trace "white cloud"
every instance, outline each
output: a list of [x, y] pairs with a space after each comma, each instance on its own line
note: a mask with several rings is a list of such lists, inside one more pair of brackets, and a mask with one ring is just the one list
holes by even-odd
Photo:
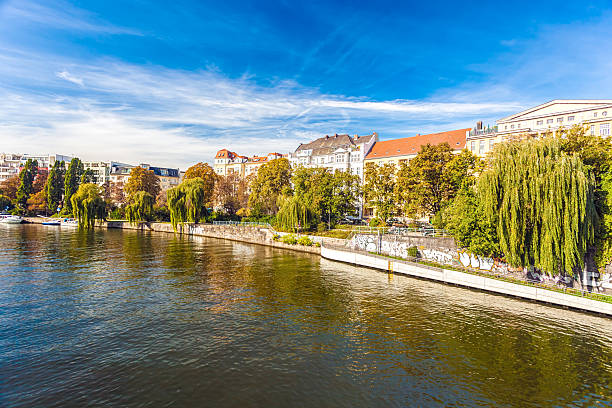
[[84, 85], [82, 79], [74, 77], [67, 71], [56, 72], [57, 77], [61, 78], [73, 83], [77, 84], [82, 87]]

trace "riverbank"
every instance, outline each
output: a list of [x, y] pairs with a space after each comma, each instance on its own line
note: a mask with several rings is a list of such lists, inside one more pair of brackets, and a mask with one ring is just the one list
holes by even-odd
[[[430, 266], [349, 249], [344, 246], [346, 240], [326, 237], [309, 236], [318, 246], [291, 245], [275, 239], [277, 232], [269, 228], [250, 225], [238, 225], [184, 224], [178, 226], [176, 233], [170, 223], [154, 223], [142, 222], [135, 225], [125, 221], [109, 221], [95, 225], [99, 228], [135, 230], [182, 234], [229, 240], [320, 255], [326, 259], [431, 280], [544, 303], [612, 316], [612, 303], [568, 294], [544, 288], [514, 283], [492, 277], [482, 276], [440, 267]], [[26, 222], [40, 224], [44, 220], [40, 218], [25, 218]]]
[[321, 252], [323, 258], [359, 266], [382, 270], [394, 273], [441, 282], [484, 291], [511, 296], [574, 309], [612, 316], [612, 303], [572, 295], [534, 286], [523, 285], [492, 278], [444, 268], [417, 264], [412, 262], [399, 260], [345, 249], [340, 247], [324, 246]]

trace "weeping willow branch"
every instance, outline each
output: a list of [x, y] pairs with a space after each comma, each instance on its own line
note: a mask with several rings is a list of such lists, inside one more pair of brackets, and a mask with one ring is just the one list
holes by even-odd
[[78, 190], [71, 198], [72, 209], [74, 218], [78, 219], [79, 227], [89, 229], [93, 228], [97, 219], [100, 220], [104, 219], [106, 215], [105, 203], [101, 196], [100, 189], [96, 184], [91, 183], [87, 183], [79, 186]]
[[204, 180], [198, 177], [194, 178], [188, 179], [175, 188], [168, 190], [167, 195], [167, 203], [170, 213], [171, 222], [175, 231], [176, 231], [178, 224], [182, 224], [186, 222], [198, 222], [207, 213], [206, 206], [206, 193], [207, 189]]
[[152, 218], [153, 208], [155, 201], [154, 197], [150, 194], [144, 191], [138, 191], [131, 196], [131, 203], [127, 206], [125, 211], [126, 217], [130, 224], [135, 224], [142, 221], [148, 221]]
[[594, 178], [577, 155], [567, 155], [561, 151], [559, 142], [550, 137], [545, 139], [501, 144], [495, 149], [489, 168], [479, 177], [478, 194], [488, 220], [496, 225], [500, 248], [511, 265], [517, 267], [534, 266], [549, 273], [562, 273], [573, 276], [574, 267], [582, 267], [587, 247], [593, 243], [597, 216], [594, 203]]
[[309, 229], [315, 218], [314, 212], [296, 196], [288, 198], [283, 198], [279, 199], [279, 206], [280, 208], [278, 212], [276, 221], [277, 227], [283, 230]]

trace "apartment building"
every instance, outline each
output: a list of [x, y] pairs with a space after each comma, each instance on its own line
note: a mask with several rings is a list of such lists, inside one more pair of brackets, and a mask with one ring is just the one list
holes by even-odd
[[270, 161], [283, 157], [283, 155], [279, 153], [270, 153], [265, 156], [254, 156], [250, 157], [237, 154], [226, 149], [223, 149], [218, 151], [215, 157], [213, 168], [216, 174], [223, 176], [226, 176], [232, 174], [239, 174], [242, 178], [252, 174], [256, 174], [258, 169], [264, 164]]
[[0, 153], [0, 182], [19, 174], [21, 166], [21, 162], [22, 154]]
[[112, 167], [114, 162], [92, 161], [84, 161], [83, 164], [85, 170], [91, 170], [93, 174], [95, 184], [102, 185], [105, 183], [110, 181], [110, 175]]
[[151, 166], [147, 164], [140, 164], [140, 167], [153, 171], [155, 175], [157, 175], [160, 180], [161, 191], [165, 191], [171, 188], [173, 188], [179, 185], [181, 181], [180, 172], [178, 168], [171, 168], [157, 167]]
[[471, 129], [468, 128], [423, 135], [417, 134], [416, 136], [377, 142], [365, 158], [365, 163], [371, 162], [381, 165], [387, 163], [398, 165], [403, 162], [407, 162], [416, 156], [423, 146], [428, 144], [433, 145], [438, 145], [444, 143], [448, 143], [455, 153], [459, 153], [465, 148], [466, 142], [466, 132]]
[[378, 141], [378, 135], [375, 131], [373, 134], [364, 136], [343, 134], [341, 135], [335, 134], [331, 136], [327, 135], [305, 144], [301, 144], [294, 153], [289, 154], [289, 160], [293, 168], [299, 166], [325, 168], [331, 171], [346, 171], [359, 176], [363, 179], [364, 161], [367, 155], [372, 149]]
[[484, 129], [481, 124], [470, 130], [466, 136], [468, 149], [478, 156], [485, 156], [493, 147], [497, 143], [523, 137], [536, 137], [548, 133], [554, 133], [560, 128], [567, 128], [577, 125], [585, 126], [590, 134], [606, 137], [610, 136], [610, 128], [612, 121], [612, 100], [554, 100], [500, 119], [496, 121], [497, 125], [489, 128]]
[[26, 154], [0, 153], [0, 182], [19, 174], [20, 170], [24, 166], [28, 159], [35, 160], [37, 161], [39, 169], [48, 171], [54, 165], [56, 161], [63, 161], [67, 164], [73, 158], [69, 156], [58, 154], [36, 155]]

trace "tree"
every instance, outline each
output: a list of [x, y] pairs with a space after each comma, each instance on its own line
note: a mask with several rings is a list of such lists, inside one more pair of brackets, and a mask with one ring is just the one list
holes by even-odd
[[46, 191], [43, 189], [38, 192], [31, 195], [27, 202], [27, 211], [30, 213], [47, 213], [48, 209], [47, 202]]
[[598, 219], [594, 199], [595, 178], [577, 154], [570, 155], [562, 151], [560, 141], [550, 138], [500, 144], [493, 152], [490, 164], [478, 179], [478, 192], [486, 220], [496, 227], [500, 248], [509, 264], [516, 267], [534, 266], [548, 273], [575, 276], [574, 268], [582, 268], [587, 247], [594, 242], [594, 234]]
[[124, 187], [125, 192], [129, 197], [139, 191], [145, 191], [155, 198], [161, 190], [159, 177], [151, 170], [148, 170], [142, 167], [133, 167], [130, 173], [130, 177]]
[[126, 200], [124, 188], [124, 184], [121, 182], [110, 182], [110, 196], [111, 200], [114, 204], [121, 205], [125, 204]]
[[71, 196], [71, 206], [74, 218], [78, 219], [79, 227], [90, 229], [94, 227], [96, 220], [101, 220], [105, 219], [106, 213], [106, 206], [101, 194], [100, 187], [92, 183], [86, 183], [80, 185], [77, 192]]
[[214, 200], [215, 206], [222, 208], [225, 213], [233, 215], [240, 209], [246, 207], [248, 202], [248, 181], [235, 172], [226, 176], [218, 177], [215, 185], [214, 196]]
[[131, 196], [131, 203], [126, 207], [125, 212], [127, 220], [132, 224], [135, 224], [142, 221], [148, 221], [152, 220], [153, 214], [153, 207], [155, 200], [152, 195], [144, 191], [138, 191]]
[[61, 161], [56, 161], [50, 171], [45, 187], [48, 208], [54, 211], [61, 205], [64, 188], [65, 163]]
[[390, 163], [385, 163], [381, 165], [370, 162], [366, 164], [365, 173], [365, 183], [363, 189], [365, 200], [367, 204], [375, 209], [376, 216], [385, 221], [393, 215], [396, 211], [395, 205], [396, 203], [394, 191], [395, 189], [395, 177], [396, 168], [394, 164]]
[[291, 197], [280, 197], [279, 209], [276, 220], [276, 225], [279, 229], [295, 231], [310, 229], [315, 218], [314, 214], [307, 204], [302, 201], [299, 196], [293, 196]]
[[1, 185], [0, 184], [0, 189], [3, 195], [7, 196], [10, 200], [16, 200], [17, 196], [17, 191], [19, 187], [20, 181], [19, 175], [15, 175], [3, 181]]
[[450, 232], [460, 246], [467, 249], [474, 254], [489, 257], [493, 257], [500, 256], [499, 244], [495, 227], [485, 216], [484, 211], [473, 186], [464, 185], [456, 196], [449, 205], [443, 211], [443, 227]]
[[34, 180], [38, 172], [38, 164], [36, 160], [32, 161], [31, 159], [28, 159], [24, 167], [19, 174], [19, 178], [20, 182], [18, 187], [16, 201], [21, 211], [25, 211], [27, 207], [27, 201], [32, 193], [33, 185]]
[[167, 203], [170, 214], [170, 219], [174, 229], [176, 230], [177, 225], [187, 222], [199, 222], [202, 217], [206, 215], [207, 211], [206, 206], [208, 192], [206, 182], [200, 178], [196, 177], [191, 179], [186, 179], [178, 186], [167, 191]]
[[5, 195], [0, 194], [0, 212], [7, 211], [13, 208], [12, 200], [7, 196]]
[[470, 152], [466, 150], [455, 156], [452, 149], [447, 143], [436, 145], [424, 145], [415, 158], [411, 159], [408, 164], [402, 163], [397, 176], [396, 187], [395, 191], [399, 205], [406, 214], [413, 215], [435, 215], [450, 202], [464, 183], [468, 185], [473, 184], [475, 179], [474, 174], [476, 170], [481, 168], [481, 161]]
[[81, 177], [84, 171], [83, 165], [80, 159], [74, 157], [70, 162], [64, 178], [64, 201], [63, 214], [69, 214], [73, 212], [72, 205], [72, 197], [77, 191], [79, 187]]
[[94, 183], [95, 181], [95, 175], [92, 169], [88, 168], [83, 171], [80, 181], [81, 184], [90, 183]]
[[271, 161], [263, 165], [258, 169], [257, 176], [251, 184], [251, 192], [248, 203], [252, 213], [257, 216], [266, 215], [274, 215], [278, 210], [278, 197], [282, 195], [289, 196], [291, 192], [290, 179], [291, 181], [291, 169], [289, 161], [285, 158], [279, 158]]

